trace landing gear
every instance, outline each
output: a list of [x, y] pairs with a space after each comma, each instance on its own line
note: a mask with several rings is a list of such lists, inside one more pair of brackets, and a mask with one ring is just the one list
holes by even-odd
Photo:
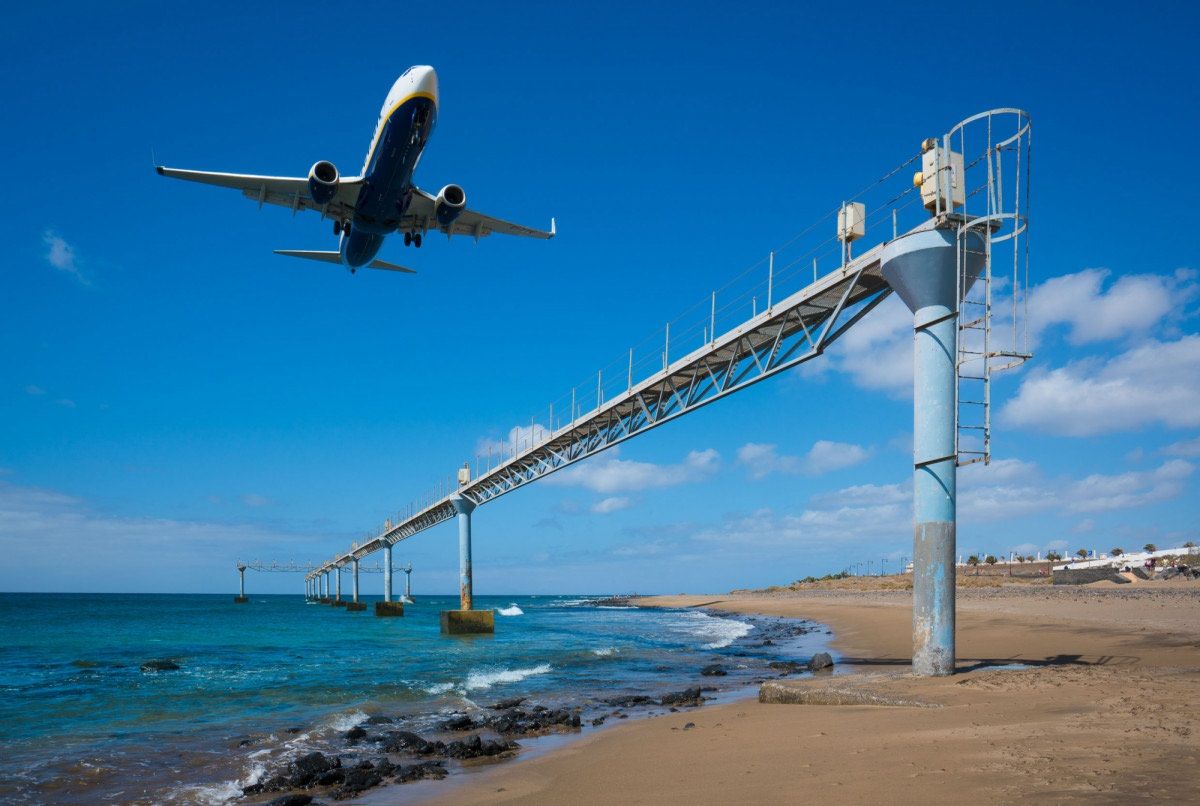
[[412, 241], [412, 233], [408, 232], [404, 232], [404, 244], [406, 247], [411, 245]]
[[333, 223], [333, 231], [336, 237], [342, 233], [342, 222], [335, 220]]
[[422, 236], [420, 233], [404, 232], [404, 242], [405, 246], [413, 246], [420, 248], [422, 244]]
[[412, 240], [415, 247], [420, 248], [422, 244], [422, 235], [419, 233], [412, 235]]
[[349, 237], [351, 233], [351, 222], [348, 218], [341, 223], [341, 229], [343, 234], [347, 237]]

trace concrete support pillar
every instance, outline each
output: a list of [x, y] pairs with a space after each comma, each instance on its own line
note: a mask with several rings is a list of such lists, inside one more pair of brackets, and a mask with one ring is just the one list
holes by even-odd
[[334, 569], [336, 589], [335, 596], [335, 601], [340, 601], [342, 593], [341, 588], [341, 567], [339, 566]]
[[456, 495], [451, 501], [457, 514], [459, 540], [460, 610], [473, 610], [473, 587], [471, 547], [471, 515], [476, 505], [467, 499]]
[[457, 514], [459, 537], [460, 610], [442, 611], [441, 616], [441, 631], [446, 634], [473, 634], [494, 632], [494, 612], [490, 610], [473, 611], [473, 589], [471, 547], [471, 514], [477, 505], [459, 494], [450, 499]]
[[412, 601], [411, 592], [411, 579], [412, 569], [411, 564], [404, 569], [406, 577], [405, 584], [405, 592], [404, 596], [406, 600], [410, 602]]
[[237, 568], [239, 575], [239, 593], [235, 598], [235, 603], [247, 603], [248, 599], [245, 593], [245, 571], [247, 567], [242, 564], [238, 564]]
[[359, 601], [359, 566], [360, 562], [358, 558], [352, 559], [352, 601], [346, 604], [348, 612], [356, 612], [365, 610], [365, 604]]
[[383, 566], [384, 580], [384, 585], [383, 602], [390, 602], [392, 597], [392, 583], [393, 579], [392, 562], [392, 546], [389, 544], [384, 547], [384, 562]]
[[966, 265], [964, 288], [959, 290], [956, 229], [937, 229], [931, 221], [929, 228], [903, 236], [887, 244], [880, 258], [885, 279], [914, 313], [914, 422], [913, 673], [924, 676], [953, 675], [955, 664], [956, 431], [958, 294], [965, 293], [983, 268], [983, 238], [973, 237], [961, 257]]

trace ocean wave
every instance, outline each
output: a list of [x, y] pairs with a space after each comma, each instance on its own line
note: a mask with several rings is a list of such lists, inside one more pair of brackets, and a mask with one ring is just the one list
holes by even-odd
[[685, 614], [683, 619], [679, 624], [695, 637], [705, 641], [701, 645], [701, 649], [720, 649], [728, 646], [736, 640], [745, 636], [754, 629], [754, 625], [734, 619], [713, 616], [697, 611], [692, 611]]
[[511, 603], [507, 608], [497, 608], [497, 613], [502, 616], [517, 616], [524, 615], [524, 611], [515, 603]]
[[604, 647], [591, 650], [592, 654], [601, 657], [613, 656], [618, 650], [614, 647]]
[[524, 669], [507, 669], [484, 672], [475, 671], [468, 674], [465, 685], [465, 690], [485, 689], [499, 683], [510, 683], [522, 681], [529, 677], [549, 673], [552, 669], [551, 664], [541, 664], [537, 666]]
[[637, 606], [627, 605], [622, 606], [612, 605], [597, 605], [595, 609], [620, 610], [626, 610], [639, 609]]
[[328, 727], [337, 732], [344, 732], [353, 728], [367, 720], [368, 716], [365, 712], [357, 709], [347, 713], [335, 714], [329, 722]]
[[455, 683], [437, 683], [423, 688], [425, 692], [432, 695], [438, 695], [446, 693], [453, 690], [455, 687]]
[[243, 779], [226, 781], [211, 785], [198, 785], [179, 787], [168, 794], [169, 799], [191, 804], [200, 804], [204, 806], [222, 806], [242, 797], [242, 792], [244, 788], [260, 782], [266, 774], [266, 766], [255, 763]]

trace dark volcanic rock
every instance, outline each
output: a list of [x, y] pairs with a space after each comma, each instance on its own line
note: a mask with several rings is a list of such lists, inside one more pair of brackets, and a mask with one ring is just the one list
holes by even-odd
[[601, 716], [591, 720], [591, 726], [596, 727], [602, 725], [606, 720], [606, 716]]
[[701, 676], [725, 676], [728, 674], [720, 664], [712, 664], [701, 669]]
[[446, 747], [447, 756], [457, 759], [469, 759], [488, 756], [495, 756], [519, 746], [514, 742], [503, 740], [484, 740], [480, 735], [476, 734], [462, 740], [449, 743]]
[[373, 769], [355, 769], [346, 773], [340, 787], [331, 793], [331, 797], [336, 800], [340, 800], [353, 797], [368, 789], [375, 787], [383, 782], [383, 776], [377, 771]]
[[424, 762], [416, 764], [397, 767], [395, 773], [395, 780], [400, 783], [405, 783], [425, 779], [438, 779], [445, 778], [448, 773], [440, 762]]
[[344, 736], [347, 744], [354, 744], [366, 737], [367, 732], [362, 726], [356, 726], [347, 731]]
[[311, 795], [295, 793], [283, 796], [270, 801], [266, 806], [307, 806], [314, 800]]
[[455, 731], [460, 731], [469, 730], [475, 727], [475, 722], [469, 715], [463, 714], [456, 714], [443, 722], [441, 726], [442, 730]]
[[807, 668], [806, 665], [793, 661], [772, 661], [767, 665], [771, 668], [787, 673], [797, 672]]
[[270, 778], [255, 784], [245, 787], [242, 791], [244, 796], [265, 793], [282, 791], [291, 787], [290, 779], [286, 776], [278, 774]]
[[289, 784], [295, 788], [307, 788], [316, 783], [324, 785], [338, 782], [337, 776], [330, 773], [341, 768], [341, 759], [337, 757], [330, 757], [318, 752], [312, 752], [292, 762], [289, 766], [290, 775]]
[[698, 706], [702, 704], [704, 700], [698, 687], [692, 687], [681, 691], [669, 693], [665, 695], [661, 698], [660, 704], [664, 706], [676, 705], [683, 706]]
[[829, 653], [823, 652], [815, 654], [811, 659], [808, 666], [810, 671], [831, 670], [834, 664], [833, 660]]
[[625, 596], [613, 596], [594, 600], [590, 600], [587, 604], [596, 607], [630, 607], [631, 597]]
[[381, 715], [373, 715], [366, 720], [366, 724], [372, 725], [385, 724], [390, 724], [396, 721], [392, 717]]
[[498, 701], [488, 707], [493, 710], [506, 710], [519, 707], [525, 700], [525, 697], [515, 697]]
[[170, 660], [161, 659], [143, 662], [140, 667], [142, 671], [164, 671], [179, 670], [180, 666], [176, 663]]
[[483, 724], [504, 735], [525, 735], [539, 733], [560, 728], [576, 728], [580, 726], [580, 716], [565, 709], [549, 710], [543, 707], [535, 707], [531, 712], [516, 708], [510, 709], [484, 719]]
[[383, 749], [388, 752], [408, 752], [420, 755], [428, 755], [439, 751], [444, 747], [441, 742], [430, 742], [416, 734], [408, 731], [396, 731], [384, 735], [382, 743]]
[[651, 697], [643, 695], [628, 695], [605, 699], [603, 702], [609, 705], [617, 707], [631, 707], [637, 705], [652, 703], [653, 699]]

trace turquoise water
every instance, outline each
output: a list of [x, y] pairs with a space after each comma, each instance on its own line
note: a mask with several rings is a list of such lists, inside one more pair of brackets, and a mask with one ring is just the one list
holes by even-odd
[[[657, 695], [701, 682], [732, 691], [766, 675], [771, 659], [804, 660], [821, 646], [822, 630], [762, 645], [766, 633], [778, 638], [782, 621], [711, 615], [697, 611], [597, 607], [580, 597], [478, 597], [476, 608], [497, 608], [495, 636], [450, 639], [439, 634], [438, 612], [458, 606], [456, 598], [418, 597], [402, 618], [381, 618], [306, 602], [300, 596], [256, 595], [244, 606], [223, 595], [0, 595], [0, 802], [228, 802], [244, 786], [308, 749], [339, 750], [341, 733], [372, 714], [405, 715], [410, 730], [430, 729], [448, 712], [473, 709], [502, 697], [527, 696], [546, 706], [582, 708], [585, 718], [607, 713], [601, 699], [628, 693]], [[143, 662], [169, 658], [181, 667], [176, 671], [143, 672]], [[721, 661], [730, 672], [723, 678], [699, 677], [701, 666]]]

